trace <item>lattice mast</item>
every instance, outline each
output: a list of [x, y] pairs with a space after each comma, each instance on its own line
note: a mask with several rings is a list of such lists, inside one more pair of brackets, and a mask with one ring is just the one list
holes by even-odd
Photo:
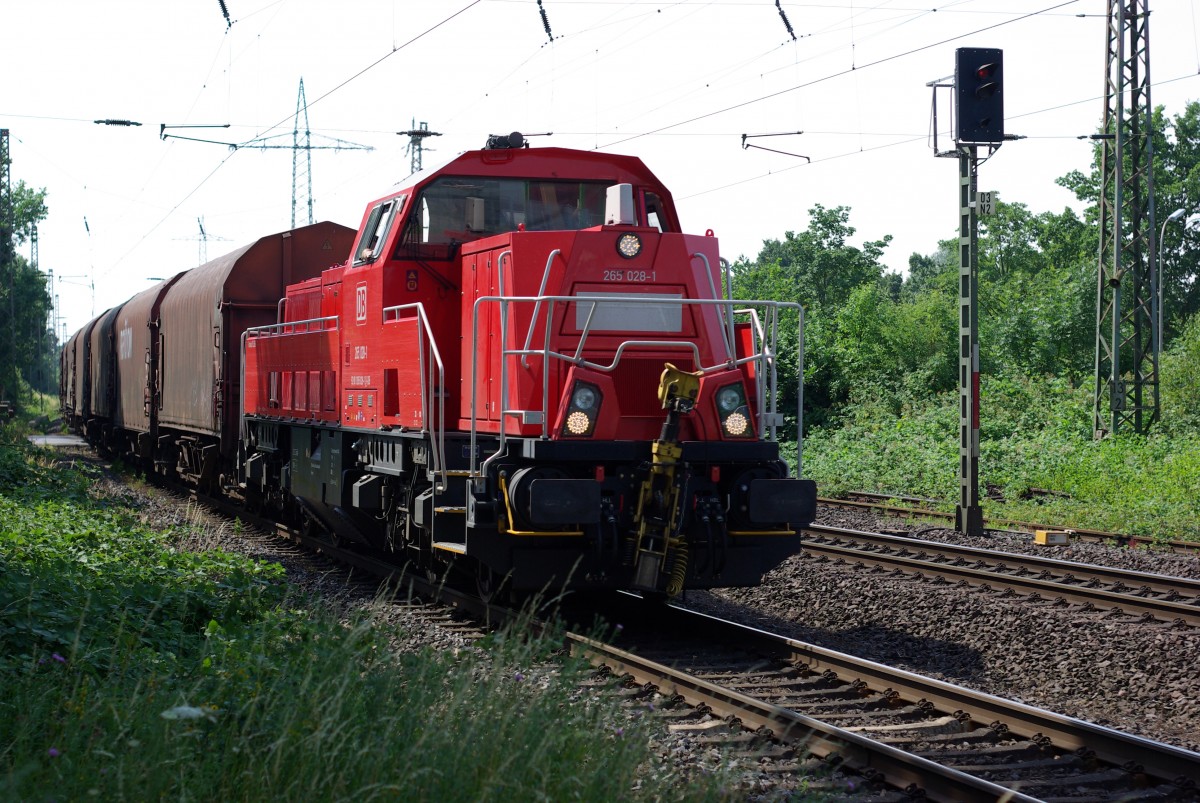
[[1093, 432], [1097, 439], [1130, 427], [1143, 434], [1159, 417], [1159, 375], [1160, 333], [1156, 327], [1158, 280], [1153, 175], [1152, 108], [1150, 90], [1148, 0], [1108, 0], [1107, 9], [1104, 110], [1101, 133], [1099, 217], [1100, 232], [1096, 315], [1095, 386], [1093, 409]]
[[[303, 78], [300, 78], [296, 110], [294, 121], [293, 140], [292, 200], [291, 221], [291, 229], [297, 226], [297, 205], [301, 200], [299, 194], [303, 193], [302, 202], [307, 210], [307, 224], [314, 224], [311, 171], [311, 134], [308, 117]], [[299, 127], [303, 116], [303, 134]]]
[[414, 118], [410, 130], [397, 132], [398, 135], [409, 137], [409, 142], [406, 148], [406, 154], [410, 156], [410, 175], [422, 171], [423, 141], [430, 136], [441, 136], [440, 132], [429, 131], [428, 123], [423, 121], [418, 125]]

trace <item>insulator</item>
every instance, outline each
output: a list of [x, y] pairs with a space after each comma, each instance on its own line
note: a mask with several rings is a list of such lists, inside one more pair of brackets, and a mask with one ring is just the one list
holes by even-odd
[[[792, 40], [796, 40], [797, 38], [789, 21], [781, 5], [780, 0], [776, 0], [776, 5], [780, 16], [786, 28], [789, 35], [791, 36]], [[540, 6], [540, 0], [539, 1]]]
[[542, 0], [536, 0], [539, 7], [539, 11], [542, 19], [545, 31], [550, 41], [553, 41], [553, 37], [546, 12], [542, 4]]

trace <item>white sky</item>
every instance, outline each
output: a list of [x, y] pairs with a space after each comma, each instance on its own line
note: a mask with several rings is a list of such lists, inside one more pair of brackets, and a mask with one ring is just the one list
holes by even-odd
[[[1053, 179], [1090, 163], [1092, 145], [1075, 137], [1094, 132], [1102, 111], [1106, 0], [910, 0], [791, 0], [782, 6], [798, 38], [793, 43], [772, 0], [542, 0], [555, 40], [548, 44], [536, 0], [224, 0], [234, 24], [227, 30], [219, 0], [40, 0], [0, 4], [0, 126], [11, 129], [12, 178], [48, 191], [49, 217], [40, 228], [39, 266], [53, 271], [69, 333], [81, 325], [97, 313], [199, 260], [199, 217], [208, 232], [208, 259], [291, 225], [292, 150], [231, 150], [221, 145], [159, 138], [159, 125], [230, 124], [228, 129], [168, 129], [168, 133], [232, 142], [280, 134], [272, 143], [290, 146], [299, 80], [303, 77], [314, 146], [347, 139], [375, 150], [311, 151], [314, 216], [356, 227], [367, 204], [409, 174], [408, 139], [394, 134], [424, 120], [443, 136], [426, 140], [425, 165], [483, 144], [488, 133], [554, 133], [533, 143], [639, 155], [672, 190], [686, 231], [714, 230], [728, 259], [756, 255], [763, 241], [805, 229], [812, 204], [850, 206], [856, 242], [894, 235], [885, 260], [895, 270], [954, 234], [957, 220], [957, 160], [934, 158], [927, 140], [932, 92], [925, 83], [952, 74], [956, 46], [1004, 48], [1007, 131], [1029, 137], [1006, 145], [981, 168], [980, 188], [1043, 211], [1078, 205]], [[1151, 0], [1152, 101], [1174, 115], [1200, 94], [1200, 11], [1195, 0]], [[741, 148], [741, 134], [804, 130], [804, 135], [751, 141], [813, 160]], [[137, 128], [96, 126], [100, 117], [139, 121]], [[950, 94], [938, 97], [943, 130], [948, 130]]]

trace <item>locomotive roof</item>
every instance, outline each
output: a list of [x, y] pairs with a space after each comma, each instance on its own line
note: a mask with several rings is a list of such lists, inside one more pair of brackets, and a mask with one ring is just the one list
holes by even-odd
[[666, 188], [640, 158], [633, 156], [555, 147], [539, 148], [488, 149], [468, 151], [451, 158], [440, 164], [412, 175], [397, 184], [392, 195], [416, 189], [439, 177], [449, 175], [594, 180], [614, 183], [630, 183], [653, 187], [663, 196], [671, 197]]

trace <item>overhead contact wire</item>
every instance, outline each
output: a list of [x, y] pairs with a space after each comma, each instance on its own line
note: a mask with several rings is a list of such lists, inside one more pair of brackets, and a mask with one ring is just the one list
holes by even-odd
[[876, 66], [934, 48], [970, 36], [1017, 22], [1077, 3], [1080, 0], [1068, 0], [1042, 10], [1033, 12], [970, 32], [953, 36], [864, 64], [856, 68], [845, 69], [798, 85], [703, 114], [646, 132], [616, 140], [605, 144], [601, 148], [609, 148], [630, 141], [655, 134], [742, 108], [835, 78], [860, 70]]

